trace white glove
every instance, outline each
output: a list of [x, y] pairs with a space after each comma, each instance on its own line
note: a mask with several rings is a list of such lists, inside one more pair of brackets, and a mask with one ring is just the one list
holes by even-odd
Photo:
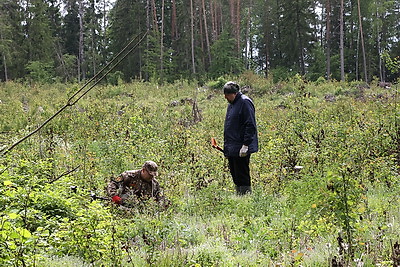
[[239, 152], [239, 156], [242, 157], [243, 157], [247, 156], [248, 148], [248, 146], [244, 145], [243, 145], [240, 150]]

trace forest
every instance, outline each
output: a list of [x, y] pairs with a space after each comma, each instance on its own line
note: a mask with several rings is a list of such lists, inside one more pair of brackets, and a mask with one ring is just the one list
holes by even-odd
[[375, 80], [385, 83], [394, 81], [400, 76], [391, 70], [399, 65], [400, 5], [399, 0], [326, 0], [322, 1], [302, 0], [271, 1], [267, 0], [158, 0], [111, 0], [2, 0], [0, 4], [0, 81], [57, 82], [80, 82], [92, 77], [138, 35], [146, 35], [124, 63], [115, 68], [109, 76], [112, 83], [119, 79], [126, 81], [139, 80], [161, 83], [183, 79], [197, 80], [200, 84], [226, 74], [239, 74], [248, 69], [266, 77], [271, 77], [277, 82], [300, 73], [306, 80], [315, 81], [321, 77], [330, 80], [371, 82]]

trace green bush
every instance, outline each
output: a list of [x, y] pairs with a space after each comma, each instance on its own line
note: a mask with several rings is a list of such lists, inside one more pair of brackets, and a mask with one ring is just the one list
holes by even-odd
[[32, 61], [27, 64], [26, 68], [29, 73], [27, 76], [30, 81], [32, 82], [43, 83], [43, 84], [48, 83], [53, 83], [54, 81], [54, 70], [52, 64], [48, 62], [34, 61]]

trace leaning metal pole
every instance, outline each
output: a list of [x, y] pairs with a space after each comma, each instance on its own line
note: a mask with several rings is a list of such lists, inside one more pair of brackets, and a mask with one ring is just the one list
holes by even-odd
[[[135, 37], [106, 65], [95, 75], [88, 81], [76, 92], [69, 98], [66, 104], [34, 130], [13, 144], [9, 148], [5, 148], [0, 151], [3, 156], [5, 155], [18, 145], [28, 138], [33, 135], [37, 132], [69, 106], [73, 106], [75, 104], [93, 88], [101, 81], [118, 65], [133, 51], [135, 50], [144, 39], [148, 32], [145, 32], [139, 40], [133, 47], [129, 49], [132, 43], [139, 38], [140, 34]], [[85, 90], [84, 90], [92, 81], [96, 81], [90, 86]], [[111, 67], [102, 75], [100, 74], [106, 70], [110, 65]], [[118, 61], [117, 59], [125, 52], [126, 52]], [[114, 64], [112, 63], [117, 62]]]

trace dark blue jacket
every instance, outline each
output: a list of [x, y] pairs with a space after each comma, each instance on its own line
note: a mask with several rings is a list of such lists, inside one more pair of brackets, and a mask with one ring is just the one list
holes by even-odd
[[257, 129], [255, 117], [255, 108], [251, 99], [239, 92], [232, 103], [228, 105], [227, 110], [224, 127], [224, 154], [228, 157], [238, 157], [240, 149], [243, 145], [249, 146], [248, 154], [250, 154], [258, 151], [258, 142]]

